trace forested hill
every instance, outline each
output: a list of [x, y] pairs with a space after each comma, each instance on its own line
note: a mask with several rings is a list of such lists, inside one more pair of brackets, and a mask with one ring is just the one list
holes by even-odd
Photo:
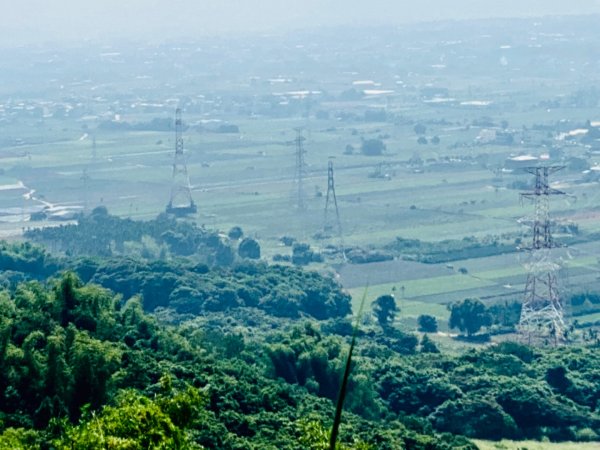
[[158, 307], [169, 308], [180, 314], [197, 314], [209, 311], [221, 311], [244, 307], [257, 308], [275, 316], [296, 318], [302, 315], [322, 319], [344, 317], [350, 314], [350, 298], [331, 277], [289, 266], [271, 266], [259, 262], [243, 261], [231, 267], [212, 267], [186, 259], [152, 260], [139, 257], [126, 257], [122, 256], [85, 258], [55, 257], [41, 247], [27, 243], [0, 243], [0, 281], [7, 289], [14, 289], [18, 282], [33, 279], [42, 280], [64, 270], [72, 270], [85, 282], [89, 281], [110, 289], [127, 299], [135, 295], [141, 295], [144, 309], [151, 312]]
[[[291, 268], [249, 263], [227, 269], [182, 262], [56, 258], [31, 244], [3, 244], [0, 261], [13, 264], [13, 272], [4, 271], [5, 290], [0, 297], [0, 448], [115, 449], [169, 448], [246, 449], [325, 449], [349, 343], [349, 300], [332, 280]], [[430, 340], [393, 330], [365, 324], [358, 339], [341, 428], [342, 448], [358, 449], [475, 449], [463, 435], [485, 439], [518, 438], [595, 441], [600, 433], [600, 350], [593, 346], [538, 350], [510, 343], [470, 351], [458, 356], [440, 354]], [[163, 292], [149, 281], [167, 277], [170, 272], [183, 278], [198, 276], [194, 286], [180, 285], [181, 298], [194, 298], [184, 310], [160, 307], [153, 316], [143, 310], [146, 292]], [[111, 280], [122, 295], [84, 280]], [[243, 291], [251, 287], [257, 289], [255, 302], [246, 303]], [[266, 298], [278, 298], [275, 309], [266, 306]], [[280, 314], [278, 308], [297, 308], [294, 314]], [[204, 292], [195, 298], [186, 289]], [[177, 307], [174, 297], [166, 306]]]
[[[142, 221], [121, 218], [110, 214], [105, 207], [99, 206], [89, 213], [80, 215], [76, 224], [61, 225], [56, 227], [35, 228], [26, 230], [25, 237], [31, 241], [47, 245], [48, 247], [71, 256], [106, 257], [121, 255], [134, 255], [147, 259], [164, 259], [170, 257], [186, 257], [213, 266], [230, 266], [234, 261], [236, 256], [227, 235], [224, 239], [218, 232], [208, 230], [191, 222], [178, 220], [166, 214], [161, 214], [152, 220]], [[242, 238], [243, 232], [239, 227], [234, 227], [230, 233], [232, 242]], [[253, 259], [260, 257], [260, 247], [257, 254], [248, 255]]]
[[[211, 330], [192, 322], [176, 328], [162, 326], [144, 313], [137, 298], [122, 304], [120, 297], [95, 285], [85, 285], [71, 272], [45, 286], [35, 282], [23, 283], [16, 288], [14, 295], [3, 294], [0, 300], [0, 388], [2, 399], [0, 406], [0, 448], [116, 449], [177, 448], [246, 449], [322, 449], [326, 439], [325, 427], [331, 422], [333, 406], [329, 398], [339, 387], [339, 372], [344, 356], [342, 338], [324, 336], [311, 324], [270, 337], [280, 342], [276, 344], [254, 342], [225, 328]], [[385, 421], [371, 390], [362, 393], [371, 383], [357, 378], [352, 392], [365, 397], [372, 410], [346, 415], [343, 431], [344, 448], [378, 448], [389, 449], [403, 447], [440, 449], [472, 447], [466, 440], [449, 436], [438, 436], [422, 424], [405, 425], [392, 417]], [[281, 354], [293, 357], [299, 345], [306, 347], [300, 359], [289, 367], [300, 375], [302, 382], [288, 383], [276, 374], [282, 368]], [[355, 412], [361, 411], [360, 398], [354, 400]], [[284, 339], [295, 340], [284, 345]]]

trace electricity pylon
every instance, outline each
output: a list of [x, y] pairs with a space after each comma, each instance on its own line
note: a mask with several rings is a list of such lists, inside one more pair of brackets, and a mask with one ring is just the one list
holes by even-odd
[[[328, 163], [328, 182], [326, 200], [324, 215], [324, 231], [327, 232], [334, 230], [334, 227], [336, 233], [341, 236], [342, 230], [335, 188], [334, 173], [333, 161], [329, 160]], [[331, 224], [332, 220], [330, 209], [332, 204], [335, 212], [335, 225]]]
[[[328, 182], [326, 200], [324, 215], [324, 232], [328, 233], [333, 230], [337, 234], [340, 244], [343, 260], [346, 260], [342, 229], [335, 188], [333, 160], [328, 160]], [[335, 222], [333, 225], [330, 209], [332, 204], [335, 211]]]
[[557, 247], [552, 238], [549, 214], [549, 200], [551, 195], [564, 195], [564, 192], [549, 187], [549, 175], [561, 169], [561, 166], [539, 166], [525, 169], [535, 176], [535, 185], [532, 191], [521, 193], [522, 197], [528, 198], [534, 202], [535, 210], [532, 245], [529, 249], [529, 262], [526, 266], [528, 273], [523, 304], [518, 329], [521, 341], [530, 345], [538, 345], [557, 344], [565, 340], [565, 328], [563, 310], [558, 288], [557, 275], [560, 266], [552, 259], [551, 249]]
[[183, 146], [181, 108], [176, 108], [175, 131], [176, 136], [175, 141], [175, 151], [173, 164], [171, 193], [169, 202], [166, 208], [166, 212], [178, 216], [183, 216], [195, 213], [197, 212], [197, 208], [192, 198], [191, 192], [191, 188]]

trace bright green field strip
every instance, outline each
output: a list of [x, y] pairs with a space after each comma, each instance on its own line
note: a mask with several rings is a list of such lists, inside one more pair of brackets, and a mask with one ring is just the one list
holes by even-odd
[[[432, 176], [427, 174], [415, 175], [408, 175], [404, 173], [404, 169], [398, 169], [397, 175], [390, 180], [385, 180], [373, 178], [367, 178], [368, 173], [371, 173], [375, 169], [375, 164], [359, 169], [367, 172], [362, 176], [358, 177], [354, 175], [352, 183], [348, 183], [350, 177], [344, 180], [344, 169], [339, 170], [339, 195], [362, 194], [370, 192], [380, 192], [393, 191], [401, 189], [405, 190], [428, 187], [433, 188], [442, 189], [447, 192], [452, 186], [453, 182], [460, 183], [479, 181], [484, 185], [489, 181], [486, 178], [487, 174], [481, 171], [473, 172], [464, 172], [444, 174], [447, 177], [448, 183], [441, 183], [438, 174]], [[462, 190], [459, 194], [466, 198], [469, 194], [481, 196], [481, 188], [474, 188], [470, 191], [466, 191]], [[427, 191], [414, 191], [414, 198], [427, 196]], [[456, 181], [449, 177], [457, 177]]]
[[479, 440], [474, 439], [473, 442], [478, 446], [480, 450], [520, 450], [524, 449], [531, 450], [598, 450], [600, 447], [600, 442], [569, 442], [557, 443], [534, 441], [515, 441], [503, 440], [499, 442]]
[[583, 257], [571, 260], [566, 261], [566, 265], [570, 267], [586, 267], [593, 266], [597, 271], [598, 263], [598, 258], [594, 256], [585, 256], [587, 257]]
[[[433, 303], [429, 303], [407, 299], [400, 299], [398, 290], [395, 292], [396, 299], [401, 312], [398, 318], [400, 320], [408, 318], [417, 318], [419, 315], [426, 314], [434, 316], [439, 320], [444, 321], [448, 319], [449, 312], [444, 305]], [[365, 306], [366, 310], [369, 310], [373, 301], [381, 295], [390, 294], [391, 292], [392, 283], [387, 285], [370, 286], [367, 291], [367, 300]], [[352, 296], [352, 308], [354, 312], [358, 311], [364, 292], [364, 288], [357, 288], [349, 291]]]
[[[515, 194], [515, 205], [493, 208], [483, 209], [477, 210], [478, 214], [493, 218], [501, 218], [507, 220], [512, 220], [516, 222], [516, 218], [524, 217], [533, 214], [533, 208], [527, 208], [518, 204], [518, 198]], [[494, 204], [491, 200], [487, 204]]]
[[[477, 213], [484, 216], [512, 221], [516, 222], [517, 219], [528, 217], [533, 217], [534, 213], [533, 205], [524, 204], [524, 206], [519, 205], [517, 197], [515, 197], [515, 205], [513, 205], [495, 208], [481, 209], [477, 211]], [[557, 207], [551, 210], [551, 216], [562, 216], [562, 210]], [[493, 204], [493, 202], [489, 200], [488, 204]]]
[[407, 281], [402, 283], [405, 287], [405, 297], [411, 297], [431, 295], [485, 287], [494, 285], [496, 283], [486, 280], [481, 280], [459, 274], [454, 275]]
[[523, 267], [519, 265], [514, 265], [514, 266], [478, 272], [473, 272], [472, 276], [488, 280], [495, 280], [501, 278], [510, 277], [520, 275], [524, 275], [527, 273]]
[[[525, 276], [527, 272], [524, 267], [516, 263], [516, 257], [515, 260], [515, 264], [505, 267], [489, 270], [470, 272], [473, 277], [481, 278], [487, 280], [496, 280], [516, 276]], [[566, 265], [570, 267], [589, 267], [590, 265], [595, 266], [597, 265], [597, 259], [594, 257], [584, 257], [573, 260], [566, 261]], [[478, 259], [479, 263], [485, 264], [485, 259]], [[460, 262], [455, 263], [460, 265]]]
[[578, 320], [578, 322], [582, 324], [587, 323], [594, 323], [598, 321], [600, 321], [600, 312], [596, 313], [588, 314], [587, 315], [575, 316], [571, 319], [574, 320]]
[[492, 228], [495, 232], [511, 230], [498, 227], [498, 224], [493, 219], [485, 220], [474, 220], [463, 221], [452, 223], [441, 223], [430, 225], [421, 225], [408, 228], [394, 228], [381, 230], [380, 228], [371, 230], [361, 230], [361, 233], [354, 233], [349, 229], [347, 239], [348, 243], [375, 243], [383, 241], [390, 242], [398, 236], [405, 238], [413, 238], [428, 241], [438, 241], [448, 239], [462, 239], [467, 232], [468, 235], [481, 236], [487, 235]]
[[586, 222], [584, 226], [580, 226], [580, 229], [586, 232], [596, 232], [600, 231], [600, 222], [596, 219], [587, 221]]
[[[394, 286], [397, 293], [403, 285], [405, 298], [418, 297], [486, 287], [495, 285], [494, 281], [482, 280], [460, 274], [453, 275], [400, 281], [393, 283], [389, 283], [371, 286], [368, 289], [368, 298], [375, 298], [381, 295], [391, 293]], [[364, 288], [356, 288], [349, 290], [353, 297], [362, 295]]]
[[400, 319], [411, 317], [416, 319], [419, 315], [426, 314], [431, 315], [442, 321], [448, 320], [449, 312], [445, 306], [437, 303], [427, 303], [402, 299], [397, 303], [401, 310]]
[[[282, 201], [281, 197], [275, 194], [245, 195], [240, 194], [231, 197], [227, 196], [222, 196], [219, 198], [201, 193], [199, 194], [193, 193], [194, 198], [203, 199], [202, 203], [206, 206], [218, 210], [225, 206], [230, 207], [236, 207], [237, 209], [233, 215], [241, 215], [245, 212], [255, 213], [265, 211], [272, 215], [276, 205]], [[262, 206], [259, 211], [255, 210], [258, 206]]]

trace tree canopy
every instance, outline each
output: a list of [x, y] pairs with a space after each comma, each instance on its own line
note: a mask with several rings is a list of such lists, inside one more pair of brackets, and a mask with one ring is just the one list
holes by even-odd
[[[350, 299], [331, 278], [297, 268], [249, 262], [228, 268], [215, 268], [189, 260], [169, 261], [122, 258], [91, 258], [55, 257], [30, 244], [2, 244], [0, 262], [24, 269], [0, 294], [0, 448], [218, 448], [222, 450], [324, 448], [353, 330], [347, 317], [350, 312]], [[597, 344], [538, 350], [511, 342], [447, 355], [428, 334], [421, 339], [394, 326], [382, 332], [367, 324], [357, 337], [340, 436], [342, 449], [476, 449], [472, 443], [457, 434], [483, 439], [516, 438], [584, 441], [598, 439], [600, 432], [599, 348]], [[457, 311], [475, 311], [476, 318], [482, 315], [478, 300], [463, 301]], [[389, 323], [394, 304], [385, 297], [377, 302], [390, 309], [382, 317]]]
[[462, 332], [467, 334], [468, 337], [472, 337], [476, 333], [483, 327], [491, 325], [491, 317], [484, 304], [477, 299], [467, 299], [449, 306], [450, 314], [449, 325], [452, 329], [457, 328]]
[[386, 148], [385, 144], [382, 140], [377, 138], [367, 139], [362, 142], [361, 147], [361, 151], [364, 155], [371, 156], [377, 156], [382, 155]]
[[391, 295], [382, 295], [375, 300], [372, 305], [373, 312], [379, 324], [383, 329], [387, 329], [393, 324], [396, 314], [399, 310], [395, 298]]

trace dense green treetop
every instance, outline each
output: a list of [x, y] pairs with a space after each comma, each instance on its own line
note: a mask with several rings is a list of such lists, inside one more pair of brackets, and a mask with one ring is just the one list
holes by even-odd
[[396, 315], [399, 311], [395, 298], [391, 295], [383, 295], [375, 299], [372, 305], [373, 314], [374, 314], [380, 326], [386, 331], [393, 323]]
[[[189, 260], [153, 260], [130, 258], [89, 259], [55, 258], [31, 244], [1, 244], [0, 261], [13, 270], [2, 275], [6, 289], [0, 293], [0, 448], [134, 448], [141, 441], [144, 448], [274, 449], [323, 448], [331, 422], [352, 329], [346, 316], [350, 313], [349, 298], [332, 279], [293, 267], [248, 263], [219, 269]], [[433, 341], [390, 327], [366, 326], [358, 336], [340, 433], [340, 448], [389, 450], [400, 448], [428, 449], [475, 448], [459, 434], [480, 438], [525, 438], [580, 441], [597, 439], [600, 434], [600, 348], [592, 345], [537, 350], [511, 342], [467, 351], [457, 356], [439, 353]]]
[[[312, 448], [321, 448], [323, 429], [330, 422], [344, 353], [344, 339], [323, 335], [317, 325], [307, 323], [254, 342], [228, 328], [207, 330], [193, 322], [175, 328], [162, 325], [143, 311], [139, 299], [134, 298], [123, 304], [120, 297], [96, 285], [84, 284], [72, 273], [67, 273], [44, 286], [36, 281], [19, 284], [13, 294], [4, 293], [0, 298], [0, 412], [0, 448], [123, 448], [183, 449], [194, 448], [237, 449], [298, 449], [308, 442]], [[340, 449], [394, 449], [413, 443], [415, 448], [448, 449], [469, 443], [451, 436], [442, 437], [420, 426], [408, 427], [393, 418], [382, 423], [382, 404], [375, 395], [367, 368], [360, 363], [352, 383], [350, 409], [356, 413], [345, 414]], [[288, 354], [293, 367], [288, 380], [280, 374]]]
[[492, 318], [485, 306], [480, 300], [468, 298], [460, 302], [449, 305], [450, 313], [449, 326], [453, 329], [457, 328], [462, 332], [466, 332], [467, 336], [470, 337], [476, 333], [483, 327], [491, 326]]
[[244, 307], [258, 308], [276, 316], [287, 317], [298, 317], [305, 315], [321, 320], [333, 317], [344, 317], [350, 313], [350, 295], [341, 291], [339, 284], [330, 277], [293, 267], [276, 265], [270, 266], [261, 262], [240, 262], [231, 267], [213, 267], [187, 259], [152, 260], [130, 257], [80, 258], [54, 257], [40, 247], [28, 243], [18, 244], [0, 243], [0, 269], [5, 271], [0, 277], [0, 283], [13, 289], [18, 282], [27, 279], [43, 279], [58, 270], [72, 269], [85, 282], [90, 281], [119, 293], [126, 300], [136, 295], [142, 295], [144, 310], [153, 311], [158, 307], [169, 308], [181, 314], [197, 314], [209, 311], [221, 311]]

